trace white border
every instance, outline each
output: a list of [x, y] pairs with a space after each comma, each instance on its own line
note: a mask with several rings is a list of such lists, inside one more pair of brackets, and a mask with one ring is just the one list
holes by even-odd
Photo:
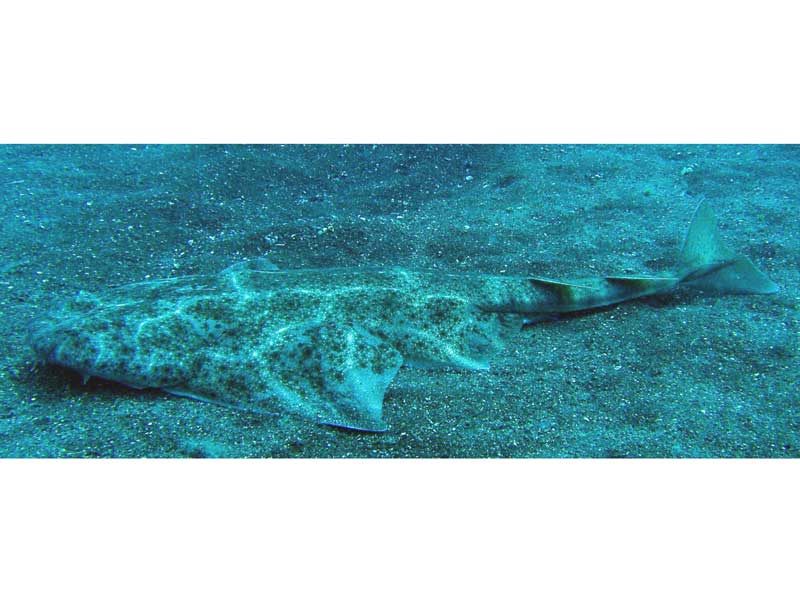
[[522, 594], [540, 597], [643, 598], [776, 597], [792, 589], [795, 558], [792, 551], [800, 529], [796, 515], [798, 461], [611, 460], [284, 461], [15, 461], [0, 462], [5, 521], [0, 562], [5, 567], [2, 586], [14, 598], [79, 597], [303, 597], [508, 597]]
[[[5, 3], [0, 11], [0, 50], [3, 86], [0, 96], [0, 142], [798, 142], [795, 17], [776, 2], [563, 2], [546, 4], [504, 2], [294, 2], [282, 5], [239, 2], [29, 2]], [[792, 589], [793, 545], [797, 538], [797, 461], [352, 461], [1, 461], [4, 577], [5, 597], [211, 596], [430, 596], [505, 597], [518, 592], [545, 597], [772, 597]]]
[[400, 3], [295, 1], [290, 3], [141, 1], [120, 3], [81, 0], [67, 2], [7, 2], [0, 11], [0, 55], [3, 61], [3, 91], [0, 95], [1, 142], [536, 142], [796, 142], [800, 137], [796, 67], [796, 17], [780, 3], [708, 2], [677, 0], [667, 3], [562, 1], [557, 3], [408, 1]]

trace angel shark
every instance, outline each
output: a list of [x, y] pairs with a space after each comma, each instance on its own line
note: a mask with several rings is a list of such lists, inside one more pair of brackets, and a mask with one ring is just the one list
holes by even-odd
[[713, 212], [703, 203], [696, 210], [674, 272], [655, 276], [610, 276], [565, 282], [533, 277], [415, 271], [397, 268], [277, 270], [264, 260], [241, 263], [213, 275], [189, 276], [124, 285], [95, 295], [82, 293], [30, 329], [30, 343], [43, 361], [71, 368], [87, 377], [96, 376], [138, 388], [159, 388], [169, 393], [256, 412], [297, 415], [324, 424], [359, 430], [385, 431], [388, 427], [381, 417], [384, 393], [401, 366], [488, 369], [490, 358], [502, 348], [505, 340], [525, 324], [553, 315], [601, 307], [668, 291], [684, 285], [725, 293], [773, 293], [779, 289], [746, 258], [731, 251], [719, 237]]

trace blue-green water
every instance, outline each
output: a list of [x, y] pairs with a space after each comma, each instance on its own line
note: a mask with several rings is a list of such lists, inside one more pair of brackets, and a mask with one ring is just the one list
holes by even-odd
[[[3, 345], [0, 394], [0, 456], [449, 457], [771, 457], [800, 455], [800, 403], [796, 389], [798, 365], [798, 228], [795, 223], [800, 191], [800, 146], [122, 146], [0, 146], [0, 325]], [[402, 369], [387, 392], [383, 413], [392, 430], [384, 434], [359, 434], [315, 425], [293, 418], [255, 415], [93, 379], [85, 384], [71, 371], [38, 364], [26, 341], [27, 323], [75, 292], [143, 280], [218, 271], [239, 260], [266, 256], [280, 268], [397, 265], [416, 269], [534, 275], [556, 279], [665, 271], [672, 265], [693, 210], [702, 199], [714, 206], [724, 237], [780, 285], [781, 292], [770, 296], [718, 296], [688, 291], [525, 328], [496, 359], [489, 372]]]

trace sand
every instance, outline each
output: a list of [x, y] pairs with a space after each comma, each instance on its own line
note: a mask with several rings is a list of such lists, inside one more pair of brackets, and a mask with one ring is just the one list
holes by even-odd
[[[800, 457], [800, 401], [797, 390], [800, 229], [795, 222], [800, 199], [800, 146], [0, 146], [0, 457]], [[274, 418], [233, 411], [152, 391], [139, 391], [96, 379], [83, 384], [80, 377], [63, 369], [40, 365], [25, 341], [27, 324], [44, 310], [75, 292], [141, 280], [215, 271], [241, 259], [265, 256], [282, 268], [391, 265], [451, 271], [526, 274], [565, 279], [586, 275], [650, 273], [670, 269], [693, 211], [701, 199], [711, 202], [729, 244], [748, 256], [782, 287], [773, 296], [715, 296], [690, 290], [524, 328], [485, 372], [402, 370], [389, 388], [383, 412], [392, 429], [386, 434], [352, 433], [286, 417]]]

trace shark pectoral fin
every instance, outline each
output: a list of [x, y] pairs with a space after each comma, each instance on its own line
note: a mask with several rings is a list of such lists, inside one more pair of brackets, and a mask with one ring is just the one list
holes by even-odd
[[386, 431], [388, 427], [382, 418], [383, 399], [386, 389], [398, 371], [403, 361], [401, 354], [385, 341], [356, 325], [326, 323], [302, 328], [285, 337], [281, 343], [280, 360], [269, 368], [280, 388], [279, 394], [285, 403], [293, 404], [290, 410], [324, 424], [365, 431]]

